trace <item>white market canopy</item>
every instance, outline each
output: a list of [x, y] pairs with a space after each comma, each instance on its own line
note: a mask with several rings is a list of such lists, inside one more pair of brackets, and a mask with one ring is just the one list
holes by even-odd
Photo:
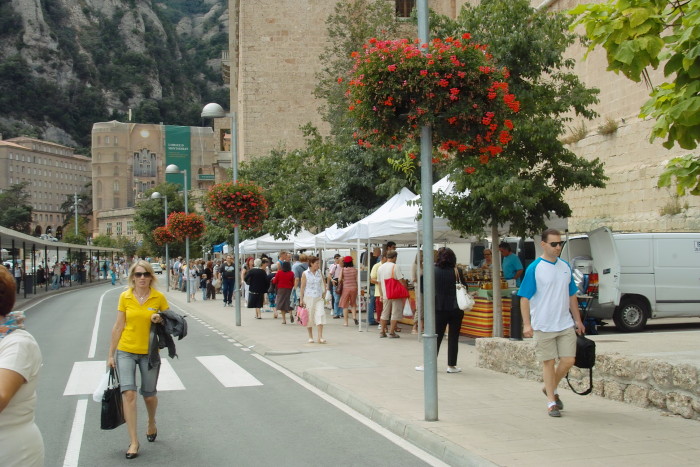
[[[411, 191], [404, 188], [402, 198], [398, 194], [374, 212], [351, 226], [328, 233], [332, 241], [341, 241], [366, 240], [383, 241], [391, 240], [400, 243], [416, 243], [418, 233], [422, 231], [422, 220], [418, 220], [420, 212], [420, 205], [414, 203], [421, 199], [417, 194], [405, 199], [406, 193]], [[460, 233], [451, 229], [446, 219], [437, 217], [433, 221], [434, 238], [435, 242], [462, 242], [474, 240], [470, 238], [463, 238]], [[445, 177], [433, 185], [432, 189], [433, 193], [441, 192], [453, 194], [454, 184]], [[468, 196], [468, 190], [462, 196]]]
[[294, 250], [296, 240], [301, 240], [310, 238], [315, 235], [306, 230], [301, 230], [298, 234], [282, 239], [277, 239], [271, 234], [265, 234], [255, 239], [250, 239], [243, 242], [239, 245], [239, 250], [241, 254], [272, 252], [282, 250]]

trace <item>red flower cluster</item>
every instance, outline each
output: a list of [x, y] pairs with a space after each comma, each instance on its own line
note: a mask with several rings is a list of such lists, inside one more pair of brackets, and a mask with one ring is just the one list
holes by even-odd
[[222, 220], [232, 226], [238, 226], [244, 229], [255, 229], [267, 218], [269, 208], [268, 203], [263, 194], [262, 188], [250, 182], [239, 181], [236, 183], [230, 182], [214, 185], [206, 195], [207, 206], [214, 220]]
[[166, 244], [175, 242], [176, 238], [168, 228], [164, 226], [160, 226], [153, 230], [153, 239], [158, 246], [162, 246]]
[[470, 42], [471, 36], [465, 33], [459, 38], [434, 39], [428, 44], [420, 45], [420, 41], [372, 39], [363, 46], [364, 51], [351, 53], [356, 63], [347, 79], [338, 79], [339, 83], [345, 87], [350, 113], [359, 129], [356, 133], [358, 144], [367, 148], [377, 145], [399, 151], [411, 146], [419, 137], [421, 127], [426, 125], [432, 128], [434, 142], [440, 153], [432, 159], [436, 162], [443, 162], [455, 157], [467, 173], [473, 173], [478, 163], [487, 163], [489, 158], [498, 156], [512, 139], [513, 124], [509, 118], [520, 109], [520, 103], [509, 91], [507, 81], [508, 71], [497, 67], [483, 45]]
[[183, 241], [187, 236], [191, 239], [199, 238], [205, 232], [205, 224], [203, 216], [195, 213], [173, 212], [168, 217], [168, 228], [173, 237], [178, 241]]

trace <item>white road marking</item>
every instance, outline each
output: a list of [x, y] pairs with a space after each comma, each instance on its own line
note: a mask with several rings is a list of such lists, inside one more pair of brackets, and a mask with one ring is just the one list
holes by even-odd
[[[83, 362], [75, 362], [64, 391], [64, 396], [77, 395], [91, 395], [97, 387], [103, 374], [106, 372], [106, 365], [104, 361], [85, 361]], [[170, 364], [164, 357], [161, 361], [161, 366], [157, 388], [160, 391], [164, 391], [185, 390], [186, 389]]]
[[254, 357], [278, 371], [308, 390], [345, 413], [395, 444], [401, 448], [434, 467], [449, 467], [449, 465], [425, 451], [419, 448], [368, 418], [307, 382], [295, 374], [261, 355], [257, 354], [250, 354]]
[[248, 348], [241, 348], [242, 351], [246, 352], [250, 352], [250, 349]]
[[75, 362], [72, 369], [66, 386], [63, 394], [64, 396], [75, 395], [91, 395], [97, 387], [103, 374], [107, 372], [106, 362], [102, 361], [85, 361], [83, 362]]
[[102, 308], [103, 301], [106, 294], [115, 290], [121, 290], [119, 289], [110, 289], [102, 294], [100, 297], [97, 309], [92, 335], [88, 356], [90, 359], [95, 357], [96, 348], [98, 332], [99, 327]]
[[184, 385], [173, 369], [169, 361], [162, 357], [160, 372], [158, 377], [157, 390], [160, 391], [165, 391], [184, 390], [186, 389]]
[[227, 357], [222, 355], [210, 356], [196, 357], [199, 362], [225, 387], [261, 386], [263, 384], [252, 375]]
[[63, 467], [77, 467], [78, 465], [79, 457], [85, 422], [87, 406], [87, 399], [81, 399], [77, 401], [75, 414], [69, 439], [63, 464]]

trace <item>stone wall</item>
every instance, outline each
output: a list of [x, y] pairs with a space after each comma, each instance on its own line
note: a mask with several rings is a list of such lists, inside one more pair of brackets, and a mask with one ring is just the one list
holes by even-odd
[[[594, 372], [593, 394], [613, 400], [627, 403], [644, 408], [653, 408], [672, 413], [690, 419], [700, 419], [700, 384], [698, 380], [698, 367], [687, 364], [674, 364], [657, 359], [622, 355], [618, 353], [597, 354]], [[534, 351], [534, 341], [513, 341], [502, 338], [490, 338], [476, 340], [477, 358], [477, 366], [536, 381], [542, 381], [541, 367], [536, 361]], [[569, 376], [578, 391], [588, 386], [588, 370], [580, 370], [574, 367]], [[568, 389], [568, 385], [564, 379], [559, 387]]]

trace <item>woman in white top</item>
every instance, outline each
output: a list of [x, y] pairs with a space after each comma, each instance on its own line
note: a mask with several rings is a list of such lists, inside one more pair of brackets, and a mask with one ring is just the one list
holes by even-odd
[[36, 403], [36, 388], [42, 357], [38, 344], [32, 336], [23, 329], [24, 315], [20, 312], [11, 312], [15, 302], [15, 282], [13, 277], [4, 267], [0, 267], [0, 464], [4, 467], [40, 467], [44, 465], [44, 443], [34, 418]]
[[319, 258], [311, 256], [309, 259], [309, 269], [305, 271], [302, 275], [300, 294], [300, 302], [301, 306], [307, 309], [309, 314], [307, 327], [309, 338], [308, 343], [314, 343], [313, 326], [315, 322], [318, 329], [318, 342], [322, 344], [327, 343], [323, 336], [323, 327], [326, 323], [326, 318], [324, 304], [324, 298], [326, 287], [320, 268]]

